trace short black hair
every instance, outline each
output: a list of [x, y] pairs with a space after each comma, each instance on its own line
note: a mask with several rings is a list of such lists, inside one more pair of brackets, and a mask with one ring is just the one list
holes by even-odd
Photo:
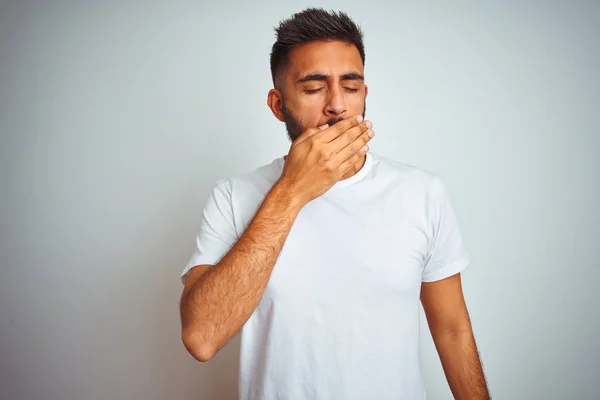
[[344, 12], [327, 11], [322, 8], [307, 8], [301, 12], [293, 14], [290, 18], [283, 20], [275, 30], [276, 34], [276, 41], [273, 45], [270, 60], [271, 73], [274, 86], [277, 73], [289, 62], [289, 54], [293, 48], [317, 40], [338, 40], [355, 45], [359, 52], [364, 66], [365, 60], [365, 54], [363, 42], [363, 34], [359, 26]]

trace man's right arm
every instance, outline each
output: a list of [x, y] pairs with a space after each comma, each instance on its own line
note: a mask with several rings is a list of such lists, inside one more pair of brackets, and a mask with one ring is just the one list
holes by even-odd
[[252, 220], [240, 238], [215, 266], [196, 266], [186, 274], [180, 307], [182, 323], [182, 339], [189, 352], [199, 361], [207, 361], [237, 333], [255, 310], [266, 287], [273, 268], [295, 220], [304, 205], [323, 194], [348, 171], [360, 165], [369, 147], [364, 145], [373, 137], [372, 124], [360, 116], [346, 119], [330, 127], [310, 128], [293, 142], [280, 178], [272, 187]]
[[238, 332], [256, 308], [268, 281], [276, 261], [295, 219], [302, 207], [301, 203], [282, 182], [278, 182], [273, 187], [243, 234], [227, 254], [214, 266], [209, 267], [203, 266], [192, 268], [185, 277], [185, 283], [180, 307], [182, 323], [182, 339], [187, 350], [198, 360], [207, 361]]

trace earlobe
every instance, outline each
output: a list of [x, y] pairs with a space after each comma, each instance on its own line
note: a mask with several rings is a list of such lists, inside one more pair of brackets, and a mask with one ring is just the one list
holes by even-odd
[[276, 89], [271, 89], [268, 94], [267, 100], [267, 104], [270, 109], [275, 117], [279, 120], [285, 122], [282, 110], [282, 96], [280, 91]]

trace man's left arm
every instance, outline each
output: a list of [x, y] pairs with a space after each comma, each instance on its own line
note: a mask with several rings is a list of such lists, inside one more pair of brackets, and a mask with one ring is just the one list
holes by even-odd
[[490, 398], [476, 344], [463, 294], [460, 272], [445, 279], [433, 282], [423, 282], [421, 289], [421, 301], [426, 315], [427, 321], [449, 385], [455, 399], [463, 400], [486, 400]]

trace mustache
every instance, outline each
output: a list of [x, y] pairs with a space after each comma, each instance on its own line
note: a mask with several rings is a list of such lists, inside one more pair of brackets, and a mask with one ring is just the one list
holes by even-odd
[[337, 118], [333, 117], [335, 118], [331, 118], [325, 123], [328, 124], [330, 126], [332, 126], [337, 123], [343, 120], [343, 118]]

